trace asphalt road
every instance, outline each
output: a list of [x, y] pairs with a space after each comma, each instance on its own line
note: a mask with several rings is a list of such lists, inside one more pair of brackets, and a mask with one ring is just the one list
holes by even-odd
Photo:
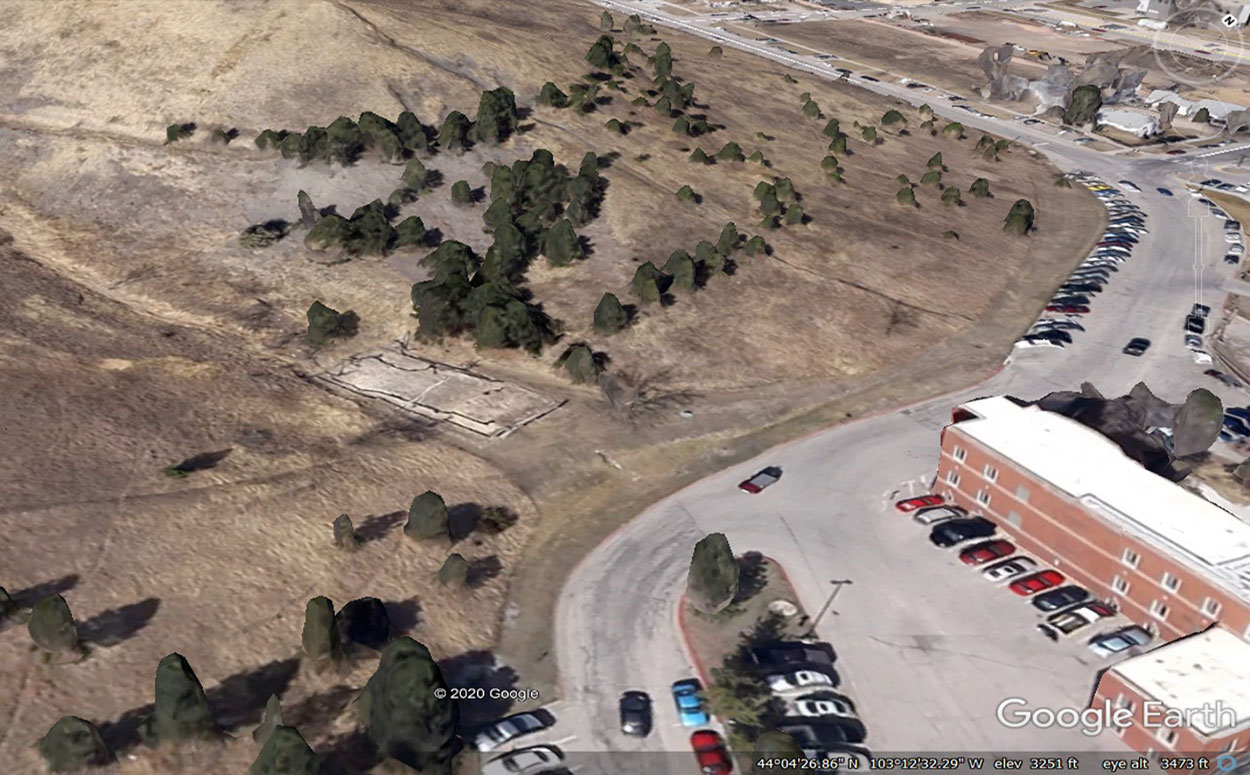
[[[1230, 390], [1203, 376], [1182, 347], [1183, 317], [1195, 300], [1218, 308], [1230, 268], [1219, 263], [1224, 248], [1220, 223], [1195, 209], [1172, 173], [1204, 173], [1197, 157], [1137, 159], [1104, 155], [1010, 121], [981, 118], [885, 82], [856, 84], [916, 104], [926, 100], [941, 116], [1036, 146], [1063, 170], [1088, 170], [1111, 182], [1128, 177], [1145, 192], [1130, 196], [1147, 211], [1150, 232], [1082, 321], [1086, 328], [1067, 349], [1018, 351], [999, 375], [961, 394], [829, 429], [698, 482], [646, 511], [593, 552], [572, 574], [560, 598], [554, 630], [563, 692], [555, 735], [568, 751], [615, 751], [614, 771], [661, 771], [643, 751], [688, 752], [687, 731], [677, 726], [667, 689], [671, 682], [695, 674], [674, 623], [693, 543], [709, 532], [725, 532], [737, 552], [761, 551], [783, 564], [808, 612], [820, 610], [835, 579], [850, 579], [817, 632], [837, 649], [844, 690], [856, 700], [870, 733], [865, 744], [874, 751], [1124, 751], [1114, 734], [1091, 737], [1067, 728], [1006, 730], [994, 714], [1003, 698], [1020, 695], [1034, 707], [1083, 707], [1100, 663], [1077, 643], [1055, 645], [1037, 635], [1031, 608], [982, 580], [925, 540], [925, 531], [888, 509], [891, 491], [920, 491], [936, 467], [939, 430], [960, 400], [1005, 392], [1027, 398], [1092, 381], [1107, 395], [1118, 395], [1143, 379], [1162, 397], [1177, 401], [1199, 384], [1231, 399]], [[821, 65], [635, 6], [604, 0], [599, 3], [617, 12], [630, 12], [827, 77]], [[656, 702], [656, 732], [641, 742], [617, 732], [616, 700], [625, 689], [646, 689]], [[768, 464], [784, 467], [783, 480], [757, 497], [737, 492], [735, 484]], [[1156, 344], [1140, 359], [1120, 354], [1123, 344], [1136, 335]], [[1175, 197], [1158, 195], [1157, 185], [1177, 190]], [[692, 771], [692, 757], [672, 771]], [[1244, 150], [1230, 147], [1207, 159]]]

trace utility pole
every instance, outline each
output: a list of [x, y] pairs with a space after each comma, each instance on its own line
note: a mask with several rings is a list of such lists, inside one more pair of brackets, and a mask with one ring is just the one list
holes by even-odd
[[[833, 587], [829, 596], [820, 611], [812, 622], [810, 631], [813, 637], [819, 623], [830, 610], [835, 598], [842, 588], [853, 583], [851, 579], [830, 580], [830, 582]], [[832, 612], [836, 615], [836, 611]]]

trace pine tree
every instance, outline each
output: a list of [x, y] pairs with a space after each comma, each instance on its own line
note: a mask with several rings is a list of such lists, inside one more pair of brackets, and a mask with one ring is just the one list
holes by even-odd
[[334, 608], [331, 600], [322, 595], [309, 600], [306, 605], [304, 624], [302, 634], [302, 649], [305, 657], [313, 663], [319, 665], [337, 662], [342, 658], [342, 649], [336, 624]]
[[623, 330], [629, 321], [628, 313], [615, 295], [610, 293], [604, 293], [594, 312], [594, 329], [598, 332], [605, 334], [613, 334]]
[[185, 740], [219, 737], [220, 731], [212, 717], [202, 685], [183, 655], [172, 653], [161, 659], [156, 672], [154, 712], [141, 722], [139, 730], [141, 738], [151, 746]]
[[104, 766], [113, 762], [114, 758], [99, 729], [91, 722], [75, 716], [65, 716], [58, 720], [39, 742], [38, 749], [44, 759], [49, 771], [54, 773], [77, 772], [89, 767]]
[[72, 652], [80, 652], [81, 648], [77, 626], [73, 616], [64, 598], [59, 593], [41, 599], [33, 608], [28, 623], [28, 632], [33, 642], [47, 658], [58, 658]]
[[740, 572], [737, 561], [724, 534], [712, 533], [700, 540], [694, 548], [689, 569], [687, 588], [687, 600], [698, 610], [707, 614], [718, 613], [730, 604], [738, 593]]
[[459, 717], [457, 701], [448, 697], [447, 685], [438, 666], [425, 646], [407, 637], [397, 637], [385, 645], [377, 670], [367, 683], [358, 702], [366, 734], [382, 755], [422, 772], [446, 772], [457, 749], [456, 732]]
[[295, 727], [283, 725], [275, 727], [262, 746], [257, 758], [248, 770], [248, 775], [318, 775], [320, 768], [320, 760]]
[[695, 286], [696, 278], [696, 267], [694, 261], [685, 250], [679, 249], [672, 253], [662, 269], [663, 274], [671, 276], [673, 286], [685, 290], [690, 290]]
[[583, 258], [585, 254], [571, 222], [566, 218], [558, 220], [547, 232], [544, 241], [544, 254], [553, 266], [565, 266], [576, 260]]
[[449, 518], [446, 506], [441, 496], [432, 491], [427, 491], [413, 499], [408, 512], [408, 520], [404, 528], [404, 533], [412, 538], [423, 540], [441, 537], [450, 537], [449, 528]]
[[973, 181], [968, 190], [974, 197], [983, 198], [988, 198], [992, 197], [990, 190], [988, 181], [984, 178], [978, 178]]
[[439, 583], [444, 586], [461, 587], [465, 586], [468, 577], [469, 565], [468, 561], [459, 553], [454, 553], [448, 556], [437, 575]]

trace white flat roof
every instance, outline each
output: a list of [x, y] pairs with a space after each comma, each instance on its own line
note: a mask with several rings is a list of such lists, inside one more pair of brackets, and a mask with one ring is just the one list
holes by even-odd
[[1222, 627], [1215, 626], [1118, 663], [1110, 669], [1149, 697], [1183, 713], [1190, 710], [1211, 709], [1209, 713], [1196, 713], [1188, 718], [1188, 726], [1208, 736], [1220, 731], [1238, 727], [1250, 722], [1250, 679], [1246, 667], [1250, 662], [1250, 644]]
[[1142, 465], [1126, 456], [1117, 444], [1095, 430], [1065, 416], [1031, 406], [1023, 407], [1000, 395], [967, 402], [963, 406], [980, 417], [958, 423], [959, 431], [1078, 501], [1113, 524], [1158, 547], [1230, 590], [1233, 594], [1250, 602], [1250, 524], [1198, 495], [1145, 469]]

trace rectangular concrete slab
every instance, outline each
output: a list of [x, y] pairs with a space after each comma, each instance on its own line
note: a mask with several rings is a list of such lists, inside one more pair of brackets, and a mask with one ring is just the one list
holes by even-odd
[[448, 423], [487, 437], [501, 438], [558, 408], [564, 401], [547, 398], [526, 387], [488, 377], [457, 367], [420, 358], [398, 350], [380, 350], [354, 356], [316, 377], [320, 381], [355, 394], [382, 400], [410, 413]]

